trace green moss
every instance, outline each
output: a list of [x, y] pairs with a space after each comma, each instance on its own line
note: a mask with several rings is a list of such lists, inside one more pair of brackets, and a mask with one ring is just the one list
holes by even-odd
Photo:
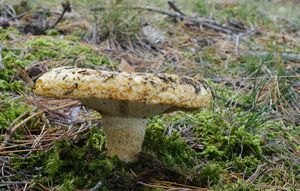
[[46, 35], [53, 36], [59, 35], [60, 34], [58, 30], [54, 29], [49, 29], [46, 31]]
[[[200, 112], [194, 116], [195, 120], [198, 120], [198, 125], [195, 130], [195, 135], [203, 141], [201, 142], [205, 145], [202, 155], [211, 159], [218, 160], [230, 159], [233, 155], [239, 155], [246, 156], [254, 154], [259, 157], [262, 154], [260, 142], [260, 138], [259, 134], [252, 131], [254, 125], [256, 125], [256, 121], [250, 121], [252, 113], [237, 113], [233, 116], [226, 116], [226, 113], [219, 113], [205, 112]], [[258, 128], [257, 126], [254, 128]], [[232, 120], [234, 121], [227, 121]]]
[[9, 127], [12, 122], [19, 116], [29, 109], [25, 104], [21, 103], [22, 99], [22, 98], [15, 99], [11, 99], [7, 96], [0, 96], [0, 130], [1, 134], [3, 133], [5, 129]]
[[78, 65], [78, 63], [80, 67], [87, 67], [94, 68], [102, 65], [109, 64], [107, 57], [96, 52], [90, 45], [79, 42], [75, 42], [68, 40], [59, 40], [54, 38], [43, 36], [45, 37], [38, 37], [27, 41], [26, 44], [29, 47], [36, 50], [32, 52], [32, 56], [37, 60], [45, 60], [49, 59], [56, 60], [62, 60], [67, 59], [69, 60], [68, 65]]
[[[103, 190], [124, 190], [141, 188], [137, 181], [151, 182], [157, 180], [163, 180], [172, 181], [184, 184], [199, 186], [208, 186], [217, 190], [253, 190], [253, 185], [239, 179], [235, 182], [223, 184], [226, 173], [239, 173], [249, 178], [265, 160], [262, 155], [274, 155], [277, 151], [271, 151], [261, 142], [271, 140], [273, 135], [264, 135], [269, 137], [261, 137], [260, 132], [276, 125], [270, 122], [265, 123], [249, 122], [252, 114], [238, 111], [229, 114], [225, 112], [218, 113], [207, 110], [190, 114], [180, 112], [175, 115], [168, 115], [155, 117], [150, 119], [142, 151], [150, 153], [150, 155], [141, 154], [138, 162], [126, 164], [115, 158], [106, 157], [104, 148], [105, 138], [101, 129], [95, 128], [88, 134], [76, 141], [68, 140], [57, 142], [52, 150], [48, 152], [39, 152], [28, 158], [15, 161], [15, 168], [24, 170], [32, 173], [35, 180], [45, 184], [49, 181], [62, 190], [87, 189], [95, 186], [100, 180], [103, 184]], [[204, 145], [203, 150], [193, 150], [183, 138], [181, 132], [185, 127], [192, 127], [189, 136], [196, 138], [194, 143]], [[282, 169], [270, 174], [262, 175], [258, 178], [258, 182], [266, 182], [273, 178], [281, 185], [280, 176]], [[287, 168], [297, 169], [294, 162], [286, 163]], [[291, 179], [296, 177], [296, 171], [291, 174]], [[172, 128], [172, 134], [165, 134]]]
[[203, 0], [198, 0], [196, 1], [195, 2], [195, 6], [196, 10], [199, 14], [203, 16], [207, 16], [209, 13], [209, 9], [207, 3]]
[[[138, 182], [140, 181], [147, 182], [155, 180], [168, 180], [181, 183], [198, 184], [194, 178], [193, 172], [182, 170], [181, 171], [178, 164], [178, 169], [173, 169], [173, 167], [168, 167], [162, 162], [147, 154], [141, 154], [139, 161], [127, 164], [114, 157], [112, 158], [106, 156], [103, 146], [104, 142], [103, 132], [97, 128], [93, 128], [88, 136], [76, 141], [68, 140], [59, 141], [55, 145], [49, 152], [38, 152], [26, 158], [13, 158], [13, 164], [14, 168], [31, 173], [34, 177], [34, 182], [39, 182], [43, 184], [50, 182], [62, 190], [71, 190], [75, 188], [88, 189], [95, 186], [100, 180], [103, 185], [100, 189], [107, 190], [135, 190], [142, 187]], [[21, 172], [19, 176], [23, 176]]]
[[[115, 166], [121, 164], [119, 161], [113, 158], [111, 159], [107, 159], [100, 147], [94, 148], [96, 144], [102, 142], [103, 138], [102, 139], [103, 134], [98, 130], [94, 128], [88, 140], [75, 142], [68, 140], [57, 142], [52, 150], [48, 152], [40, 152], [35, 154], [30, 157], [23, 159], [16, 159], [12, 162], [16, 168], [20, 169], [28, 170], [36, 176], [35, 181], [42, 181], [43, 184], [50, 180], [55, 185], [59, 185], [60, 190], [71, 190], [75, 187], [84, 188], [89, 188], [96, 184], [99, 180], [106, 180], [110, 174], [114, 170]], [[94, 135], [98, 135], [96, 139]]]
[[238, 179], [236, 183], [226, 184], [221, 184], [213, 187], [214, 190], [219, 191], [227, 190], [230, 191], [258, 191], [262, 190], [258, 188], [254, 185], [250, 183], [249, 183], [246, 181], [239, 179]]
[[[23, 89], [24, 85], [22, 81], [19, 80], [18, 76], [17, 67], [24, 68], [32, 63], [37, 62], [43, 61], [56, 62], [62, 62], [66, 65], [74, 65], [78, 67], [82, 67], [95, 68], [99, 67], [103, 65], [107, 65], [111, 66], [109, 59], [104, 55], [99, 53], [91, 46], [87, 44], [82, 43], [79, 41], [56, 39], [58, 38], [52, 37], [41, 36], [39, 37], [34, 37], [22, 43], [22, 48], [18, 49], [18, 48], [10, 50], [11, 49], [3, 50], [2, 53], [2, 62], [6, 68], [4, 70], [0, 70], [0, 90], [11, 91], [17, 92]], [[0, 29], [0, 35], [8, 35], [11, 29], [7, 30]]]
[[249, 178], [257, 168], [258, 166], [261, 162], [254, 156], [247, 156], [243, 158], [241, 157], [235, 157], [232, 166], [234, 171], [243, 172], [245, 177], [245, 178]]
[[[143, 148], [147, 151], [152, 153], [161, 160], [165, 161], [169, 166], [178, 165], [187, 167], [191, 167], [195, 164], [193, 159], [200, 155], [187, 145], [187, 144], [180, 136], [176, 131], [169, 136], [165, 136], [165, 127], [160, 117], [156, 117], [151, 119], [148, 126], [145, 139]], [[176, 115], [175, 117], [165, 118], [165, 120], [176, 120]]]
[[8, 82], [4, 80], [0, 80], [0, 91], [12, 91], [16, 92], [21, 91], [24, 87], [24, 82], [22, 81], [16, 81], [9, 83]]
[[13, 37], [18, 38], [16, 37], [20, 37], [20, 33], [16, 28], [12, 27], [7, 28], [5, 29], [1, 27], [0, 28], [0, 39], [2, 42], [6, 40], [10, 40]]
[[212, 163], [208, 163], [202, 168], [200, 174], [199, 173], [199, 178], [201, 182], [202, 185], [207, 186], [211, 186], [219, 183], [221, 175], [222, 170], [219, 164]]

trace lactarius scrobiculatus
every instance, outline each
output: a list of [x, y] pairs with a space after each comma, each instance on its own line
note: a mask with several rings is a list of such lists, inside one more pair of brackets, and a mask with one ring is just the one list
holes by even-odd
[[209, 106], [212, 99], [212, 92], [205, 82], [189, 77], [184, 77], [175, 75], [143, 73], [133, 73], [105, 71], [88, 69], [69, 67], [60, 67], [49, 71], [41, 76], [36, 82], [33, 88], [34, 94], [46, 97], [59, 98], [71, 98], [81, 100], [85, 106], [96, 110], [102, 115], [103, 127], [106, 138], [107, 155], [112, 156], [116, 155], [121, 160], [128, 162], [137, 160], [138, 154], [141, 150], [147, 124], [147, 119], [156, 115], [177, 110], [192, 111], [201, 108]]

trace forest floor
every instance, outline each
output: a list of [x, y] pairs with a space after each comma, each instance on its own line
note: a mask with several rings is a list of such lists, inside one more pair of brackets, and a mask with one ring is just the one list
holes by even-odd
[[[0, 30], [1, 49], [0, 76], [0, 190], [265, 190], [300, 190], [300, 2], [291, 0], [260, 0], [190, 1], [178, 0], [170, 2], [157, 0], [153, 1], [103, 1], [74, 0], [70, 3], [53, 0], [41, 1], [1, 1]], [[215, 97], [210, 108], [188, 113], [179, 111], [150, 118], [142, 151], [137, 162], [125, 163], [116, 158], [106, 156], [105, 139], [101, 125], [101, 116], [94, 111], [84, 107], [79, 101], [42, 98], [34, 95], [31, 88], [39, 76], [50, 69], [61, 66], [73, 66], [116, 71], [164, 73], [184, 75], [206, 80], [213, 90]]]

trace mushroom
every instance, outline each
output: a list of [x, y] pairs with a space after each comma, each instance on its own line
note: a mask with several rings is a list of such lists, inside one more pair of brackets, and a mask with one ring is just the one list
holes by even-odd
[[60, 67], [49, 71], [41, 76], [36, 82], [33, 88], [35, 94], [47, 97], [60, 98], [75, 98], [80, 100], [84, 105], [97, 111], [102, 114], [103, 127], [106, 138], [107, 155], [112, 156], [116, 155], [121, 160], [128, 162], [137, 160], [137, 155], [141, 150], [147, 124], [147, 119], [156, 115], [177, 110], [184, 110], [192, 111], [209, 105], [212, 98], [212, 94], [210, 89], [205, 82], [189, 77], [183, 77], [175, 75], [143, 73], [132, 73], [104, 71], [70, 67]]

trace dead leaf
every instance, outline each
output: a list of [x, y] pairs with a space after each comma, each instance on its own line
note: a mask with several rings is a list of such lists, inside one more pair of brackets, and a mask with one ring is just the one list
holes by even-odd
[[117, 67], [118, 70], [124, 72], [134, 72], [134, 68], [124, 59], [122, 59], [121, 62]]
[[33, 63], [25, 67], [25, 71], [30, 78], [34, 81], [35, 80], [44, 73], [48, 70], [47, 65], [46, 67], [44, 63]]
[[33, 81], [32, 80], [28, 75], [25, 70], [18, 66], [16, 66], [16, 68], [21, 79], [25, 82], [31, 84], [33, 84]]

